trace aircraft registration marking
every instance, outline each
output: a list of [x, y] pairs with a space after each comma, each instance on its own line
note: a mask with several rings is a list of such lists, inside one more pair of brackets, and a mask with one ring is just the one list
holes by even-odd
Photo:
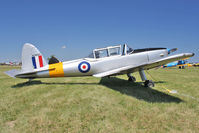
[[49, 73], [50, 77], [64, 77], [63, 63], [61, 61], [60, 63], [52, 64], [49, 65]]

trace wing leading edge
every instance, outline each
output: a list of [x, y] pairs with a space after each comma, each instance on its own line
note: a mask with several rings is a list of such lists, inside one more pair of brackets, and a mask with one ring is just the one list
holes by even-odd
[[146, 63], [134, 65], [128, 66], [123, 67], [115, 69], [109, 71], [101, 72], [103, 73], [99, 73], [92, 75], [95, 77], [103, 77], [115, 75], [121, 74], [130, 73], [137, 71], [140, 69], [150, 69], [156, 67], [161, 66], [170, 62], [171, 62], [184, 59], [190, 57], [194, 56], [194, 53], [182, 53], [184, 54], [171, 55], [173, 56], [166, 57], [159, 60], [154, 61]]

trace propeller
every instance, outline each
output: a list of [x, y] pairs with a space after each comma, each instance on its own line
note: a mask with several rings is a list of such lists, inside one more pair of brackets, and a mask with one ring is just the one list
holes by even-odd
[[177, 49], [178, 48], [174, 48], [172, 49], [168, 49], [168, 54], [169, 54], [176, 51]]

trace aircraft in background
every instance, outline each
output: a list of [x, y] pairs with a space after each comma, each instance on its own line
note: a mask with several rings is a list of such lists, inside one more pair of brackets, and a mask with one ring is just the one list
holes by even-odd
[[148, 80], [144, 72], [146, 70], [160, 66], [177, 60], [181, 60], [190, 57], [194, 56], [194, 53], [185, 53], [174, 55], [169, 56], [170, 53], [175, 51], [178, 49], [156, 48], [132, 49], [127, 44], [122, 45], [106, 47], [107, 48], [94, 49], [88, 57], [71, 61], [61, 62], [55, 59], [52, 60], [50, 64], [47, 64], [44, 58], [37, 48], [31, 44], [28, 43], [23, 46], [22, 55], [22, 66], [21, 70], [13, 70], [5, 72], [8, 75], [12, 77], [22, 78], [26, 78], [31, 80], [35, 78], [43, 78], [66, 77], [91, 76], [102, 78], [100, 77], [108, 77], [123, 74], [127, 74], [129, 81], [136, 81], [135, 77], [131, 76], [131, 73], [138, 71], [145, 86], [148, 87], [154, 87], [154, 81]]
[[9, 65], [12, 66], [14, 64], [11, 62], [5, 62], [5, 65]]
[[199, 63], [195, 63], [191, 66], [198, 67], [199, 67]]
[[180, 60], [178, 61], [172, 62], [162, 66], [163, 68], [170, 67], [179, 67], [179, 69], [184, 69], [186, 65], [187, 67], [188, 65], [186, 60]]

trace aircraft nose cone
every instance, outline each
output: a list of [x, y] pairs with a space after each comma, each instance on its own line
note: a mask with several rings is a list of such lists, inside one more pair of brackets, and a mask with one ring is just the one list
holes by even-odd
[[196, 55], [194, 54], [196, 53], [192, 53], [192, 56]]

